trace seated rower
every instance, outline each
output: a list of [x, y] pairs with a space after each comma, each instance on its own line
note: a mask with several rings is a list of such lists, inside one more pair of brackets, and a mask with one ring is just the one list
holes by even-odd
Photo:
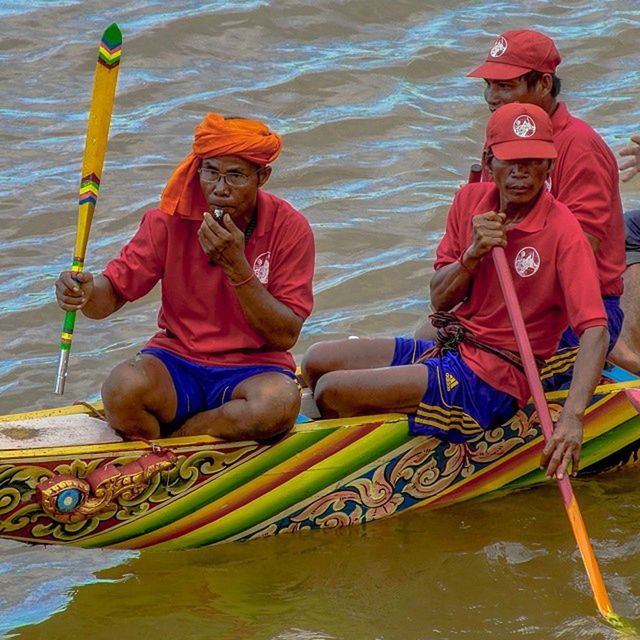
[[608, 341], [607, 318], [599, 291], [598, 277], [592, 250], [575, 217], [544, 188], [556, 154], [549, 115], [535, 105], [512, 103], [495, 110], [487, 124], [488, 164], [494, 181], [466, 185], [456, 194], [447, 218], [446, 232], [438, 248], [434, 274], [431, 280], [431, 298], [441, 330], [438, 342], [403, 338], [346, 340], [317, 343], [310, 348], [303, 359], [302, 372], [324, 417], [341, 417], [390, 411], [407, 413], [412, 434], [430, 435], [458, 443], [508, 421], [531, 395], [519, 359], [513, 331], [490, 253], [495, 246], [505, 247], [534, 354], [542, 360], [553, 354], [568, 323], [580, 336], [579, 351], [569, 395], [541, 461], [550, 476], [562, 477], [570, 467], [577, 473], [582, 439], [582, 418], [600, 376]]
[[259, 122], [209, 113], [195, 130], [193, 150], [176, 169], [164, 191], [158, 208], [146, 212], [136, 234], [101, 274], [63, 272], [56, 283], [57, 300], [62, 310], [80, 310], [87, 318], [104, 319], [129, 302], [145, 296], [159, 280], [162, 284], [158, 331], [134, 358], [113, 368], [102, 388], [106, 418], [112, 427], [127, 438], [206, 434], [232, 440], [269, 438], [285, 432], [293, 425], [300, 406], [300, 391], [290, 350], [297, 340], [304, 320], [311, 313], [314, 240], [307, 220], [287, 202], [262, 190], [271, 173], [270, 165], [281, 151], [281, 137]]

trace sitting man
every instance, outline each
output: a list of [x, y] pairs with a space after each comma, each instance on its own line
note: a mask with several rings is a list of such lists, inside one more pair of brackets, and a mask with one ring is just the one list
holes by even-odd
[[158, 281], [162, 282], [159, 330], [135, 357], [114, 367], [101, 389], [108, 424], [127, 437], [157, 438], [161, 436], [206, 434], [232, 440], [269, 438], [288, 431], [295, 421], [301, 400], [292, 357], [288, 350], [296, 343], [304, 320], [311, 313], [314, 245], [311, 229], [305, 218], [282, 199], [261, 190], [272, 172], [269, 164], [279, 156], [282, 139], [260, 122], [209, 113], [195, 130], [194, 150], [176, 169], [162, 195], [159, 208], [147, 211], [136, 234], [101, 274], [63, 272], [55, 284], [58, 303], [65, 310], [81, 310], [87, 318], [104, 319], [127, 303], [145, 296]]
[[582, 437], [582, 417], [601, 374], [608, 339], [607, 320], [601, 298], [593, 252], [575, 217], [546, 190], [545, 185], [556, 154], [550, 117], [535, 105], [514, 103], [494, 111], [487, 125], [487, 163], [494, 181], [465, 185], [456, 195], [448, 215], [445, 234], [438, 248], [430, 294], [441, 329], [438, 343], [407, 338], [345, 340], [315, 344], [306, 352], [302, 367], [304, 378], [315, 391], [316, 401], [324, 416], [344, 416], [391, 411], [409, 414], [410, 432], [460, 442], [508, 421], [531, 395], [516, 351], [517, 346], [491, 256], [492, 247], [504, 246], [535, 356], [543, 359], [554, 353], [564, 329], [570, 323], [581, 338], [570, 392], [551, 439], [545, 448], [542, 460], [549, 476], [563, 477], [570, 464], [577, 473]]
[[[623, 276], [624, 282], [624, 292], [621, 299], [621, 306], [624, 312], [624, 320], [620, 336], [609, 357], [612, 361], [630, 371], [640, 375], [640, 209], [625, 211], [626, 270]], [[620, 152], [621, 159], [619, 163], [620, 174], [623, 182], [627, 182], [640, 172], [640, 135], [633, 135], [630, 140], [630, 144], [626, 145]]]
[[[620, 299], [623, 289], [622, 275], [625, 269], [624, 227], [617, 166], [615, 156], [598, 133], [585, 122], [572, 115], [560, 98], [561, 83], [556, 73], [561, 57], [552, 39], [539, 32], [530, 30], [516, 30], [503, 33], [493, 43], [483, 64], [469, 73], [469, 77], [484, 79], [484, 98], [491, 113], [503, 105], [515, 102], [533, 104], [543, 109], [551, 119], [555, 144], [558, 155], [547, 181], [547, 188], [555, 198], [567, 206], [579, 222], [594, 251], [603, 302], [608, 318], [609, 341], [608, 350], [612, 349], [618, 337], [623, 321]], [[569, 326], [561, 338], [558, 353], [550, 359], [547, 367], [557, 375], [563, 372], [565, 383], [570, 381], [579, 338]], [[416, 331], [415, 338], [432, 338], [433, 334], [427, 322]], [[491, 179], [485, 172], [483, 179]]]

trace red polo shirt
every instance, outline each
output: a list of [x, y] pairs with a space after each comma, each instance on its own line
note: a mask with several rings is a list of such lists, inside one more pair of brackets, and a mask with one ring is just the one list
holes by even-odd
[[[593, 252], [577, 221], [568, 208], [555, 199], [544, 189], [534, 208], [523, 220], [507, 232], [508, 245], [505, 250], [534, 354], [544, 360], [555, 352], [562, 333], [569, 324], [579, 336], [592, 326], [608, 326], [600, 294]], [[491, 255], [487, 255], [478, 264], [472, 276], [468, 297], [455, 310], [455, 317], [481, 341], [499, 348], [519, 352]], [[465, 185], [457, 194], [448, 213], [445, 234], [438, 248], [434, 266], [436, 270], [457, 260], [472, 243], [472, 217], [499, 208], [499, 191], [493, 182]], [[460, 352], [465, 361], [478, 376], [492, 386], [516, 397], [522, 407], [530, 395], [525, 376], [497, 356], [462, 343]]]
[[[261, 335], [252, 328], [245, 318], [235, 292], [220, 266], [210, 266], [196, 235], [202, 222], [166, 214], [156, 209], [146, 212], [137, 233], [123, 248], [119, 257], [109, 263], [103, 273], [111, 282], [117, 294], [127, 301], [133, 301], [145, 295], [161, 280], [161, 306], [158, 317], [159, 330], [145, 346], [162, 348], [195, 362], [207, 365], [276, 365], [295, 370], [295, 363], [290, 353], [271, 349]], [[274, 297], [304, 319], [310, 314], [313, 306], [312, 281], [314, 266], [314, 242], [312, 232], [306, 219], [287, 202], [269, 193], [259, 191], [257, 225], [246, 246], [245, 253], [258, 278]]]
[[[564, 102], [559, 102], [551, 118], [554, 134], [554, 143], [558, 152], [548, 186], [552, 194], [561, 202], [566, 205], [579, 221], [584, 232], [600, 240], [595, 256], [602, 296], [620, 296], [623, 290], [622, 274], [626, 267], [623, 209], [619, 191], [619, 178], [617, 165], [614, 155], [599, 134], [587, 123], [571, 115]], [[483, 180], [491, 180], [490, 174], [486, 170], [483, 174]]]
[[551, 193], [571, 210], [586, 233], [598, 239], [600, 243], [595, 254], [602, 296], [620, 296], [623, 290], [622, 274], [625, 269], [625, 243], [623, 210], [619, 190], [619, 173], [614, 155], [600, 136], [585, 122], [571, 115], [564, 103], [560, 102], [551, 117], [554, 131], [554, 142], [559, 153], [551, 174]]

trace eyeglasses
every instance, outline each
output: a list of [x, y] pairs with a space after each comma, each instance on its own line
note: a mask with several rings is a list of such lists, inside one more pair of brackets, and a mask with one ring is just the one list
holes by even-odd
[[229, 187], [242, 187], [247, 185], [251, 176], [255, 175], [261, 171], [262, 167], [253, 172], [248, 175], [240, 172], [234, 172], [222, 173], [216, 170], [203, 167], [199, 167], [198, 172], [202, 181], [209, 184], [217, 184], [221, 177]]

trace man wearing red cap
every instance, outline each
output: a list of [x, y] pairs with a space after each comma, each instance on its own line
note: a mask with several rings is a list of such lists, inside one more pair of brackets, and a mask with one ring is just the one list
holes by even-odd
[[[411, 433], [461, 442], [508, 421], [531, 395], [517, 353], [517, 344], [490, 254], [494, 246], [504, 246], [535, 357], [542, 360], [554, 353], [563, 330], [570, 324], [579, 336], [579, 352], [569, 394], [550, 443], [545, 447], [542, 462], [550, 476], [562, 477], [571, 464], [577, 473], [582, 434], [582, 417], [598, 381], [605, 356], [608, 334], [593, 253], [574, 216], [546, 190], [545, 184], [557, 155], [550, 118], [540, 107], [527, 104], [509, 104], [493, 112], [487, 126], [487, 165], [494, 181], [467, 185], [456, 194], [447, 218], [446, 232], [438, 247], [430, 298], [437, 312], [433, 320], [440, 328], [437, 342], [405, 338], [354, 340], [318, 343], [305, 354], [301, 372], [315, 392], [315, 399], [324, 416], [345, 416], [388, 411], [408, 413]], [[581, 287], [575, 287], [574, 273], [581, 273]]]
[[65, 310], [81, 310], [87, 318], [105, 318], [129, 302], [145, 296], [160, 280], [162, 288], [158, 330], [136, 357], [115, 367], [101, 389], [106, 416], [111, 426], [128, 437], [157, 438], [161, 436], [207, 434], [228, 439], [265, 439], [285, 432], [293, 425], [301, 402], [293, 358], [288, 351], [296, 342], [304, 320], [311, 313], [314, 245], [311, 229], [303, 216], [283, 200], [262, 190], [281, 149], [281, 137], [259, 122], [209, 113], [196, 129], [192, 153], [178, 166], [163, 192], [159, 208], [147, 211], [136, 234], [101, 274], [63, 272], [56, 283], [57, 302]]
[[[607, 313], [610, 338], [609, 349], [613, 348], [621, 329], [623, 316], [620, 306], [620, 299], [623, 289], [622, 275], [625, 269], [624, 226], [615, 157], [600, 136], [586, 123], [571, 115], [563, 102], [558, 101], [561, 80], [555, 74], [561, 58], [552, 39], [539, 32], [530, 30], [515, 30], [503, 33], [493, 43], [484, 63], [469, 73], [468, 77], [481, 78], [485, 81], [485, 98], [491, 112], [503, 105], [515, 102], [534, 104], [545, 110], [550, 116], [558, 155], [548, 181], [548, 189], [557, 199], [568, 207], [578, 220], [594, 251], [599, 276], [601, 296]], [[557, 374], [564, 372], [570, 375], [578, 340], [574, 331], [568, 329], [563, 335], [558, 353], [548, 364]]]

